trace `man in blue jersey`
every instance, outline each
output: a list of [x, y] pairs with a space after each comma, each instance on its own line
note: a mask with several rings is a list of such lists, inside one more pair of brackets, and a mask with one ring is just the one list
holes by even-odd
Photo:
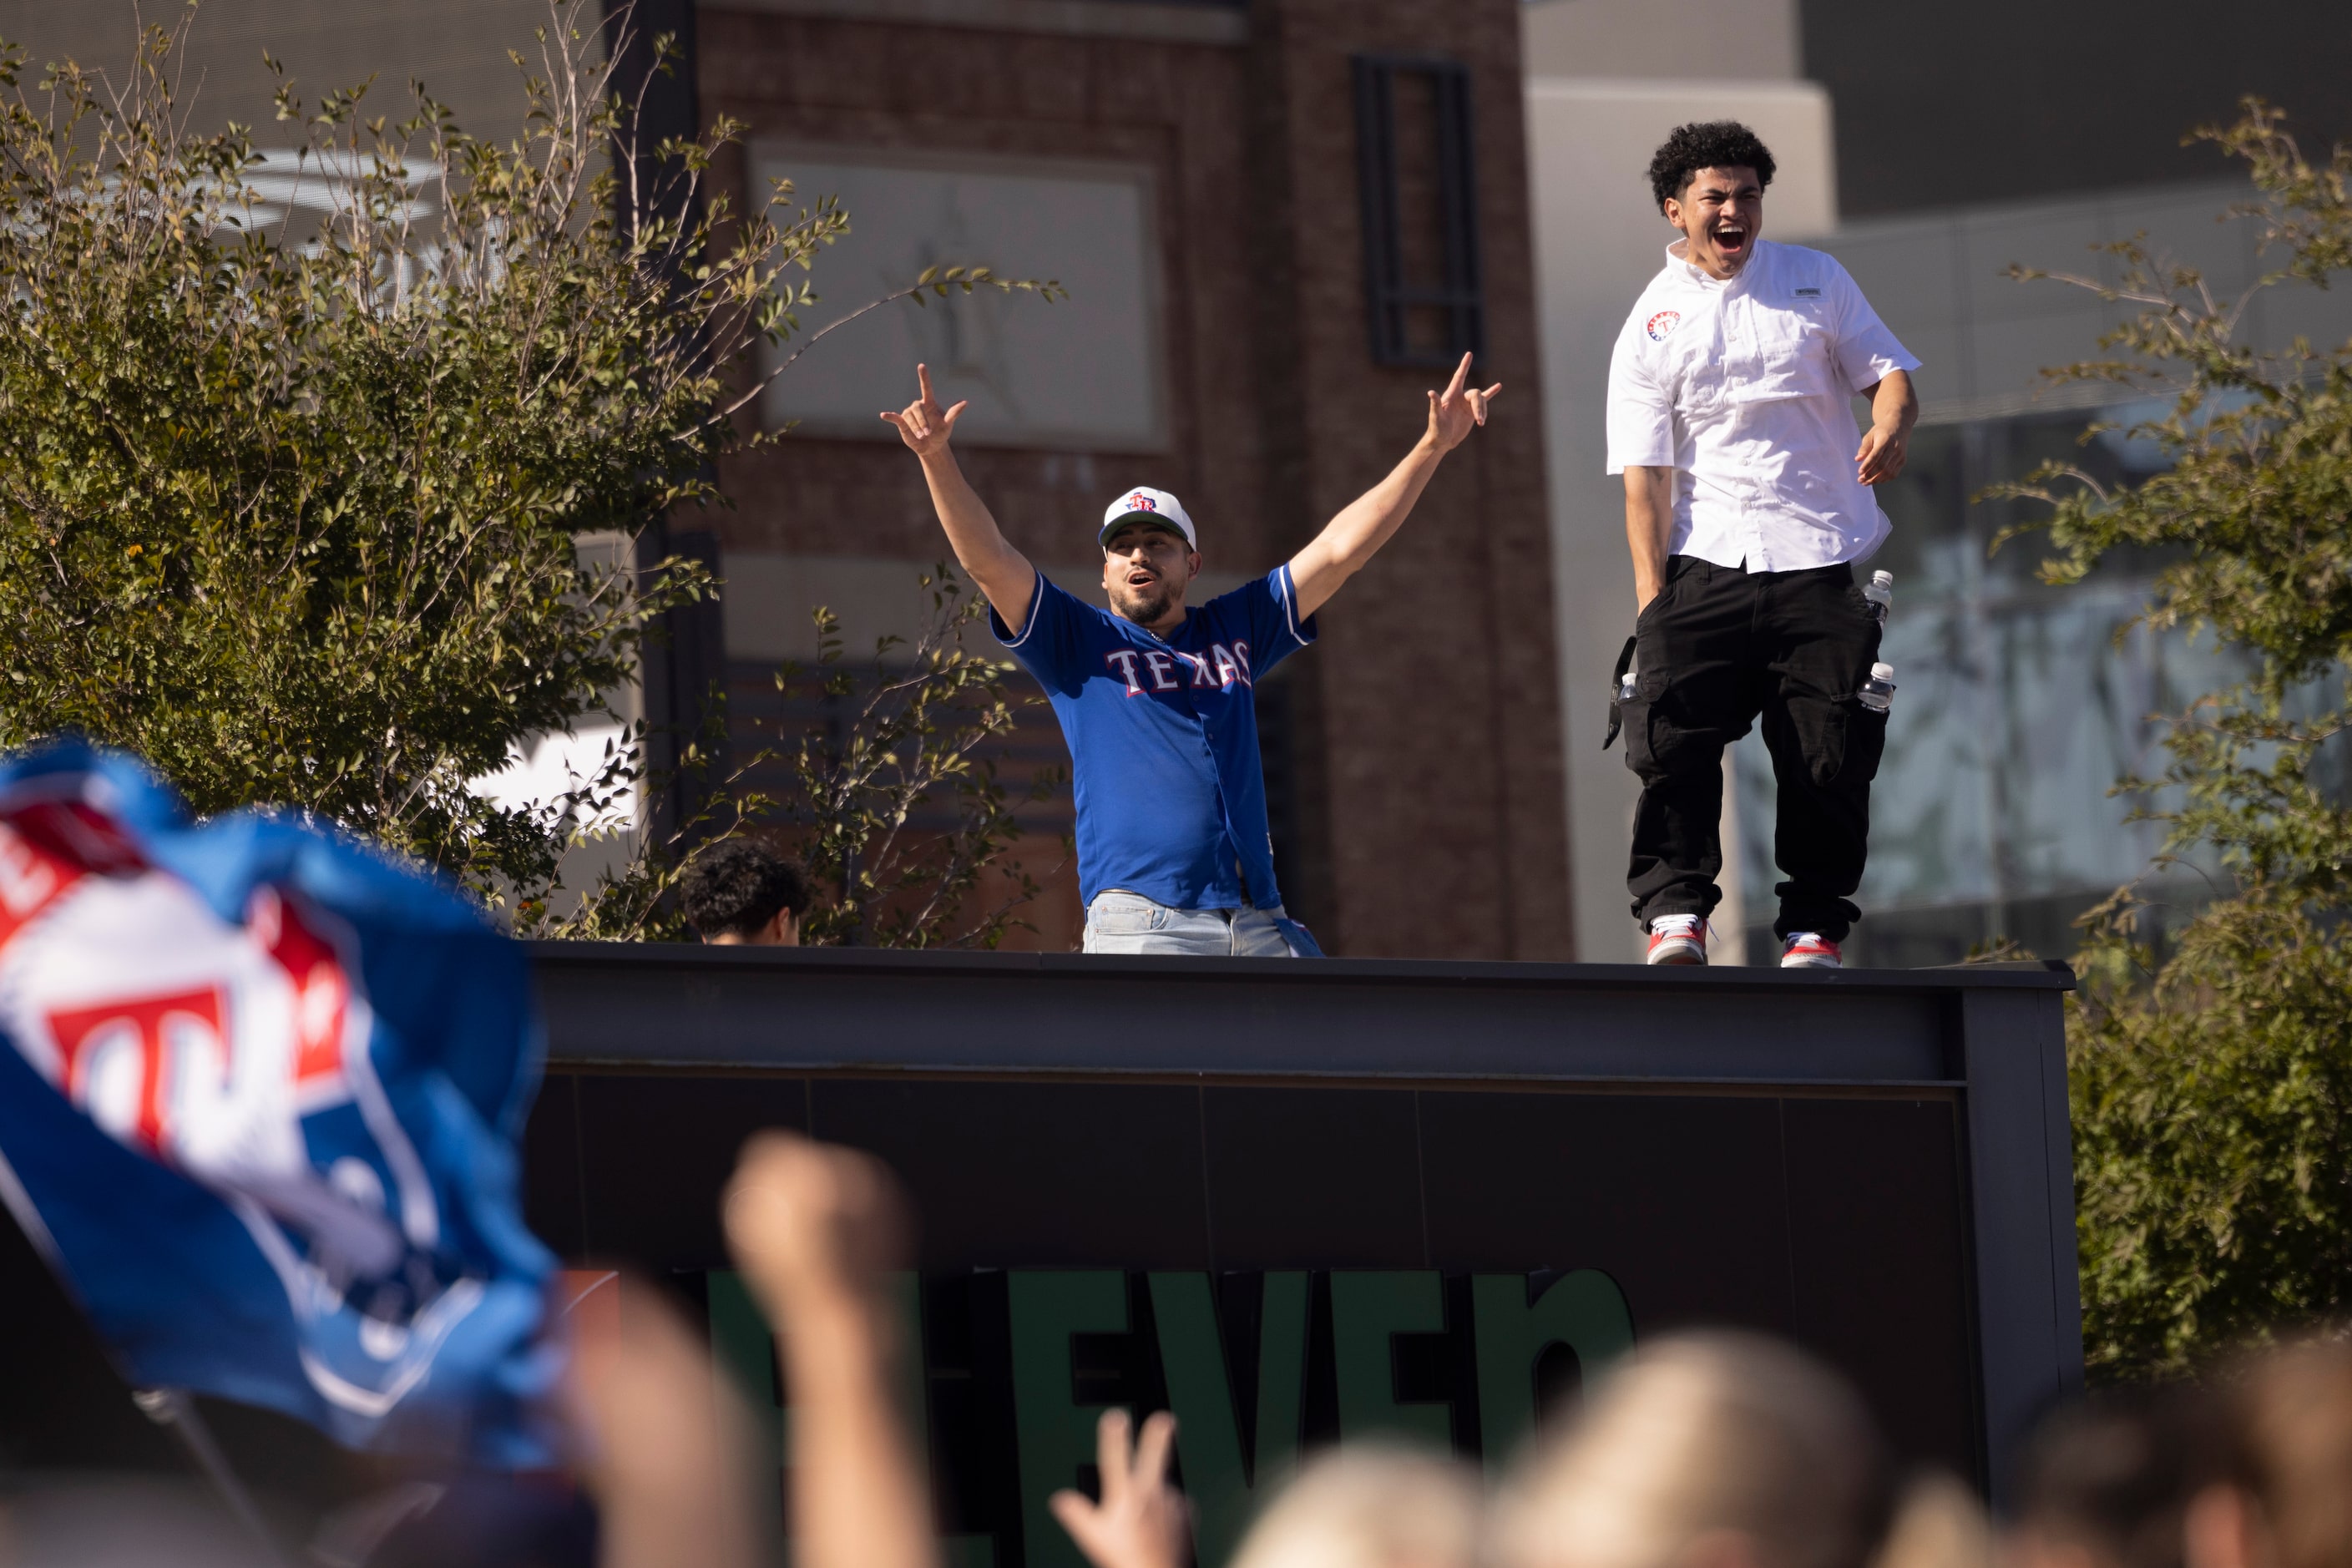
[[1344, 509], [1285, 566], [1194, 608], [1185, 600], [1202, 563], [1193, 521], [1173, 495], [1144, 487], [1127, 491], [1108, 506], [1097, 536], [1108, 610], [1081, 601], [1054, 584], [1006, 541], [950, 452], [950, 435], [965, 404], [941, 409], [919, 364], [920, 398], [900, 412], [882, 414], [920, 459], [934, 505], [961, 564], [992, 603], [994, 633], [1046, 689], [1073, 754], [1080, 887], [1087, 910], [1085, 952], [1259, 956], [1312, 955], [1312, 940], [1285, 915], [1276, 881], [1253, 699], [1254, 681], [1315, 637], [1314, 613], [1396, 532], [1444, 456], [1483, 423], [1500, 385], [1467, 389], [1468, 354], [1444, 393], [1429, 392], [1426, 433], [1389, 476]]

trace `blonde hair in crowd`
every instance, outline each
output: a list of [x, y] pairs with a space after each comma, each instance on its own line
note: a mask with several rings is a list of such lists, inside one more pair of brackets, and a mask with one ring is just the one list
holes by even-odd
[[1971, 1494], [1950, 1477], [1929, 1477], [1902, 1487], [1876, 1429], [1855, 1394], [1830, 1371], [1790, 1347], [1748, 1334], [1681, 1335], [1644, 1345], [1634, 1362], [1603, 1380], [1567, 1434], [1534, 1455], [1501, 1501], [1496, 1553], [1508, 1568], [1687, 1568], [1695, 1547], [1717, 1546], [1705, 1560], [1762, 1568], [1988, 1568], [1992, 1555], [1990, 1530]]
[[1478, 1548], [1482, 1499], [1475, 1479], [1460, 1465], [1402, 1448], [1370, 1446], [1329, 1454], [1308, 1464], [1257, 1520], [1235, 1553], [1230, 1568], [1472, 1568]]

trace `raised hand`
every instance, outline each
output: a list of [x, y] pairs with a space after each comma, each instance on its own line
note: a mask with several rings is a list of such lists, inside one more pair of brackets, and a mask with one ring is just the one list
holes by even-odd
[[1472, 428], [1485, 425], [1489, 405], [1501, 390], [1500, 383], [1482, 390], [1465, 387], [1473, 357], [1465, 353], [1444, 393], [1429, 392], [1428, 436], [1441, 452], [1451, 450], [1467, 437]]
[[955, 421], [969, 404], [967, 399], [943, 410], [937, 401], [925, 364], [917, 365], [920, 396], [898, 413], [884, 412], [879, 416], [896, 426], [905, 445], [926, 459], [947, 449]]
[[1191, 1516], [1184, 1497], [1168, 1483], [1167, 1472], [1175, 1428], [1174, 1417], [1163, 1411], [1149, 1416], [1130, 1452], [1130, 1419], [1122, 1409], [1106, 1412], [1097, 1425], [1097, 1460], [1102, 1500], [1095, 1504], [1076, 1489], [1059, 1490], [1048, 1500], [1052, 1511], [1095, 1568], [1184, 1568]]
[[748, 1141], [722, 1204], [727, 1239], [755, 1287], [787, 1317], [779, 1326], [789, 1339], [797, 1325], [790, 1321], [794, 1311], [864, 1306], [877, 1299], [885, 1272], [899, 1265], [907, 1227], [893, 1180], [878, 1162], [853, 1150], [814, 1142], [792, 1133], [771, 1131]]

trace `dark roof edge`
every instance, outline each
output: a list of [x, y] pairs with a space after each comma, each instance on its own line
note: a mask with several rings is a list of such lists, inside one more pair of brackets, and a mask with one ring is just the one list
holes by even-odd
[[1437, 986], [1473, 984], [1622, 991], [1653, 986], [1775, 990], [1819, 986], [1925, 992], [1987, 990], [2074, 990], [2077, 982], [2071, 966], [2059, 960], [2009, 961], [1915, 969], [1783, 970], [1738, 966], [1651, 968], [1643, 965], [1395, 959], [1328, 959], [1291, 963], [1264, 960], [831, 948], [778, 949], [677, 943], [536, 941], [526, 943], [537, 967], [552, 970], [605, 966], [683, 972], [761, 969], [794, 973], [1006, 975], [1063, 974], [1076, 978], [1148, 977], [1158, 983], [1281, 976], [1304, 985], [1374, 983]]

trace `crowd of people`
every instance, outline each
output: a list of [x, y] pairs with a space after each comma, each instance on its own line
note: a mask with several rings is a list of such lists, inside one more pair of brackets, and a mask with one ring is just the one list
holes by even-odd
[[[1704, 1331], [1647, 1340], [1518, 1458], [1507, 1482], [1491, 1493], [1454, 1458], [1377, 1444], [1344, 1447], [1307, 1461], [1264, 1508], [1233, 1568], [2352, 1568], [2352, 1343], [2318, 1336], [2259, 1352], [2197, 1382], [2105, 1394], [2050, 1414], [2015, 1479], [2015, 1516], [1996, 1523], [1958, 1478], [1901, 1464], [1855, 1392], [1824, 1364], [1792, 1346], [1749, 1333]], [[867, 1155], [769, 1133], [749, 1145], [726, 1199], [726, 1233], [740, 1266], [777, 1327], [793, 1404], [792, 1558], [797, 1568], [943, 1568], [924, 1479], [896, 1407], [897, 1320], [883, 1295], [887, 1270], [902, 1266], [906, 1221], [889, 1173]], [[605, 1568], [746, 1567], [767, 1559], [754, 1479], [730, 1460], [729, 1417], [713, 1420], [708, 1355], [683, 1322], [637, 1312], [625, 1334], [583, 1347], [579, 1384]], [[1173, 1417], [1111, 1412], [1098, 1430], [1099, 1496], [1064, 1490], [1052, 1510], [1094, 1568], [1189, 1568], [1188, 1506], [1171, 1479]]]
[[[2252, 1353], [2197, 1381], [2110, 1392], [2049, 1414], [2013, 1479], [2011, 1516], [1996, 1521], [1958, 1478], [1900, 1461], [1853, 1388], [1804, 1351], [1756, 1334], [1715, 1331], [1649, 1338], [1545, 1428], [1494, 1489], [1455, 1458], [1374, 1441], [1313, 1455], [1271, 1492], [1230, 1568], [2352, 1568], [2352, 1342], [2317, 1335]], [[313, 1541], [303, 1560], [347, 1568], [584, 1563], [620, 1568], [946, 1568], [927, 1476], [902, 1411], [901, 1320], [887, 1295], [892, 1272], [907, 1266], [908, 1220], [890, 1173], [865, 1153], [772, 1131], [749, 1142], [722, 1201], [729, 1249], [777, 1334], [792, 1430], [787, 1542], [749, 1413], [700, 1336], [656, 1289], [629, 1292], [625, 1310], [579, 1321], [565, 1412], [580, 1489], [539, 1512], [455, 1485], [399, 1487]], [[283, 1563], [188, 1498], [147, 1486], [0, 1505], [0, 1565]], [[1097, 1495], [1065, 1489], [1051, 1500], [1052, 1513], [1093, 1568], [1192, 1568], [1191, 1510], [1171, 1473], [1177, 1432], [1170, 1414], [1110, 1412], [1099, 1423]]]

